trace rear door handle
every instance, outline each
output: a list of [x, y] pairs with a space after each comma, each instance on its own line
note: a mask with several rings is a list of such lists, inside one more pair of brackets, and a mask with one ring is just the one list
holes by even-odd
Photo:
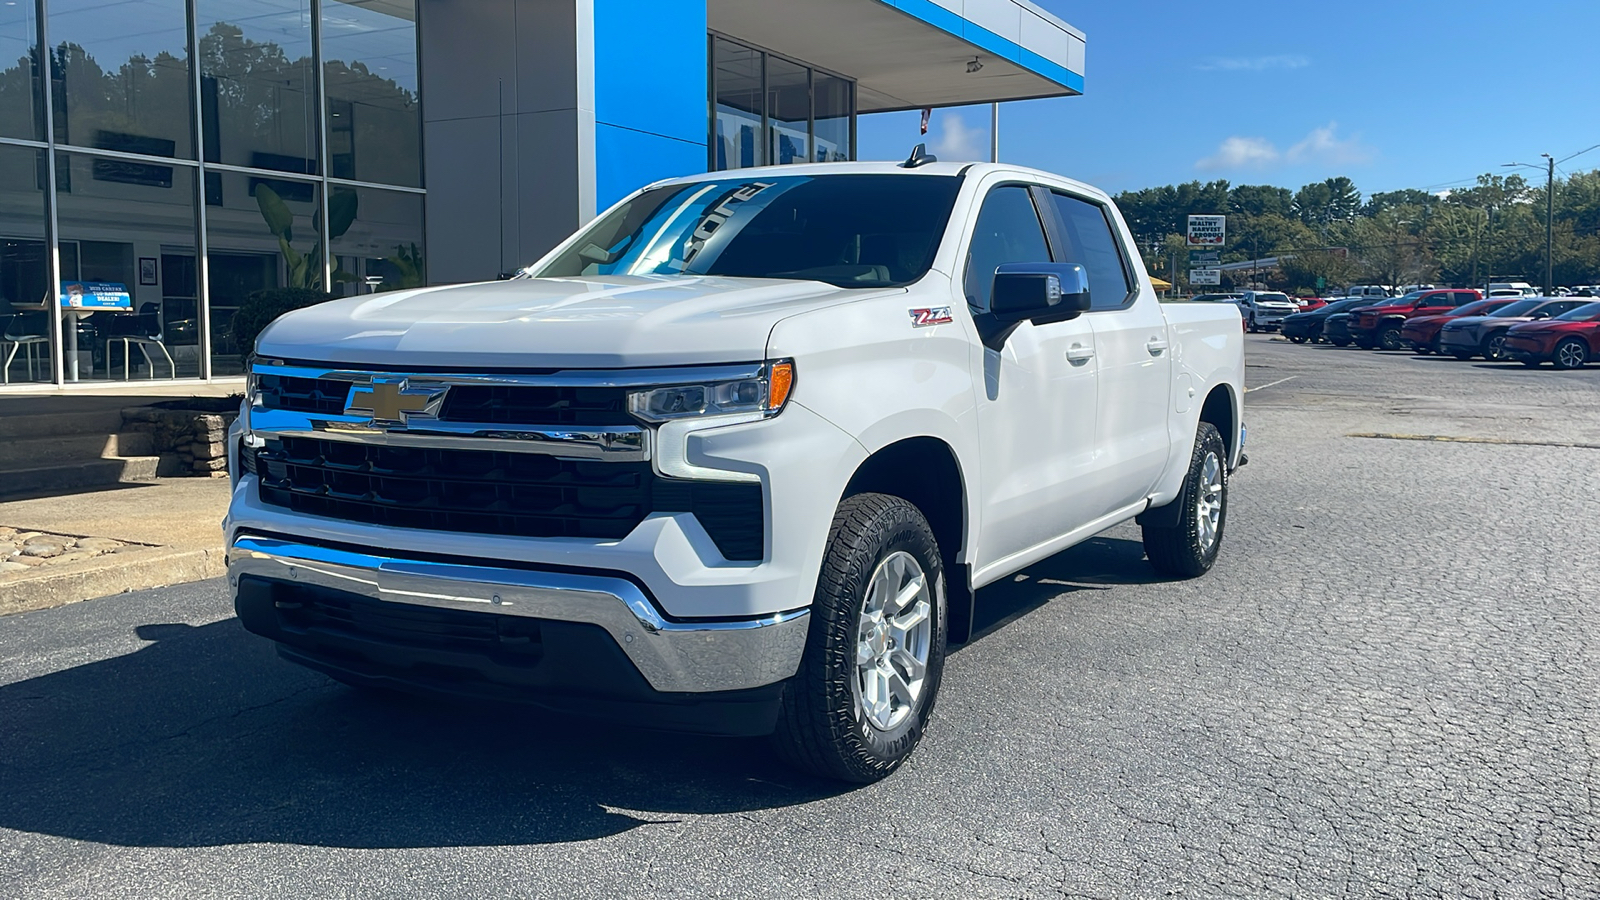
[[1151, 338], [1146, 344], [1147, 351], [1153, 356], [1158, 356], [1169, 347], [1168, 341], [1160, 338]]
[[1095, 351], [1093, 347], [1085, 346], [1078, 344], [1074, 344], [1066, 351], [1066, 358], [1072, 362], [1083, 362], [1091, 359], [1095, 356]]

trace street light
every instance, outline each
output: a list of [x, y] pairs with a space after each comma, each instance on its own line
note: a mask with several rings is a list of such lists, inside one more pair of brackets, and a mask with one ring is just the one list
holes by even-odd
[[1543, 288], [1543, 295], [1550, 296], [1553, 289], [1553, 176], [1556, 165], [1598, 148], [1600, 143], [1558, 160], [1546, 153], [1540, 155], [1547, 161], [1544, 166], [1515, 162], [1505, 164], [1501, 167], [1522, 167], [1545, 170], [1547, 175], [1547, 226], [1546, 271]]

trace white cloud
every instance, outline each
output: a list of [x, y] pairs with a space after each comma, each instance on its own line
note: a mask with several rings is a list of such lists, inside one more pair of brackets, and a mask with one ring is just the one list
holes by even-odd
[[1205, 71], [1259, 71], [1271, 69], [1295, 69], [1307, 67], [1311, 64], [1310, 59], [1302, 55], [1293, 54], [1289, 55], [1272, 55], [1257, 57], [1210, 58], [1198, 64], [1196, 68]]
[[1330, 122], [1327, 126], [1315, 129], [1302, 140], [1288, 149], [1286, 159], [1292, 163], [1317, 163], [1327, 165], [1354, 165], [1369, 162], [1375, 154], [1373, 150], [1361, 142], [1358, 134], [1341, 140], [1337, 135], [1337, 123]]
[[946, 113], [938, 118], [939, 137], [934, 141], [931, 152], [942, 161], [974, 161], [987, 160], [988, 150], [983, 145], [987, 137], [987, 131], [968, 127], [961, 115], [954, 113]]
[[1196, 161], [1195, 167], [1203, 171], [1213, 171], [1272, 168], [1284, 163], [1329, 166], [1351, 166], [1369, 162], [1377, 155], [1374, 149], [1361, 142], [1359, 134], [1342, 139], [1337, 133], [1337, 123], [1330, 122], [1327, 126], [1314, 129], [1305, 137], [1291, 146], [1286, 152], [1280, 152], [1274, 143], [1263, 137], [1231, 136], [1224, 140], [1213, 154]]
[[1247, 168], [1260, 169], [1276, 163], [1280, 158], [1280, 153], [1270, 141], [1259, 137], [1232, 136], [1223, 141], [1214, 155], [1198, 160], [1195, 164], [1196, 168], [1209, 171]]

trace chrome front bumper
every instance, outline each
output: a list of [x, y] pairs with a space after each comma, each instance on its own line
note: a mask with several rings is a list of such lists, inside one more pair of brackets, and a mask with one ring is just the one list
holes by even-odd
[[655, 691], [704, 693], [746, 689], [773, 683], [794, 675], [804, 651], [809, 623], [809, 609], [792, 610], [755, 619], [671, 621], [664, 618], [637, 585], [621, 578], [404, 559], [243, 534], [230, 547], [227, 560], [230, 585], [237, 587], [241, 576], [312, 585], [386, 602], [597, 625], [606, 630]]

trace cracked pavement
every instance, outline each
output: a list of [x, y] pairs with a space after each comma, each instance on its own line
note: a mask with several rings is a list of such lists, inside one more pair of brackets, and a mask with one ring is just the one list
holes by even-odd
[[796, 776], [767, 757], [762, 743], [646, 733], [519, 709], [369, 698], [284, 662], [237, 625], [221, 581], [174, 587], [0, 618], [0, 897], [457, 896], [598, 897], [1600, 897], [1600, 524], [1600, 450], [1584, 447], [1350, 438], [1364, 432], [1600, 445], [1600, 368], [1568, 373], [1290, 344], [1250, 336], [1247, 400], [1250, 464], [1234, 479], [1222, 558], [1213, 573], [1192, 582], [1160, 583], [1143, 560], [1134, 527], [1121, 526], [979, 594], [986, 633], [951, 656], [930, 735], [909, 764], [884, 783], [848, 790]]

